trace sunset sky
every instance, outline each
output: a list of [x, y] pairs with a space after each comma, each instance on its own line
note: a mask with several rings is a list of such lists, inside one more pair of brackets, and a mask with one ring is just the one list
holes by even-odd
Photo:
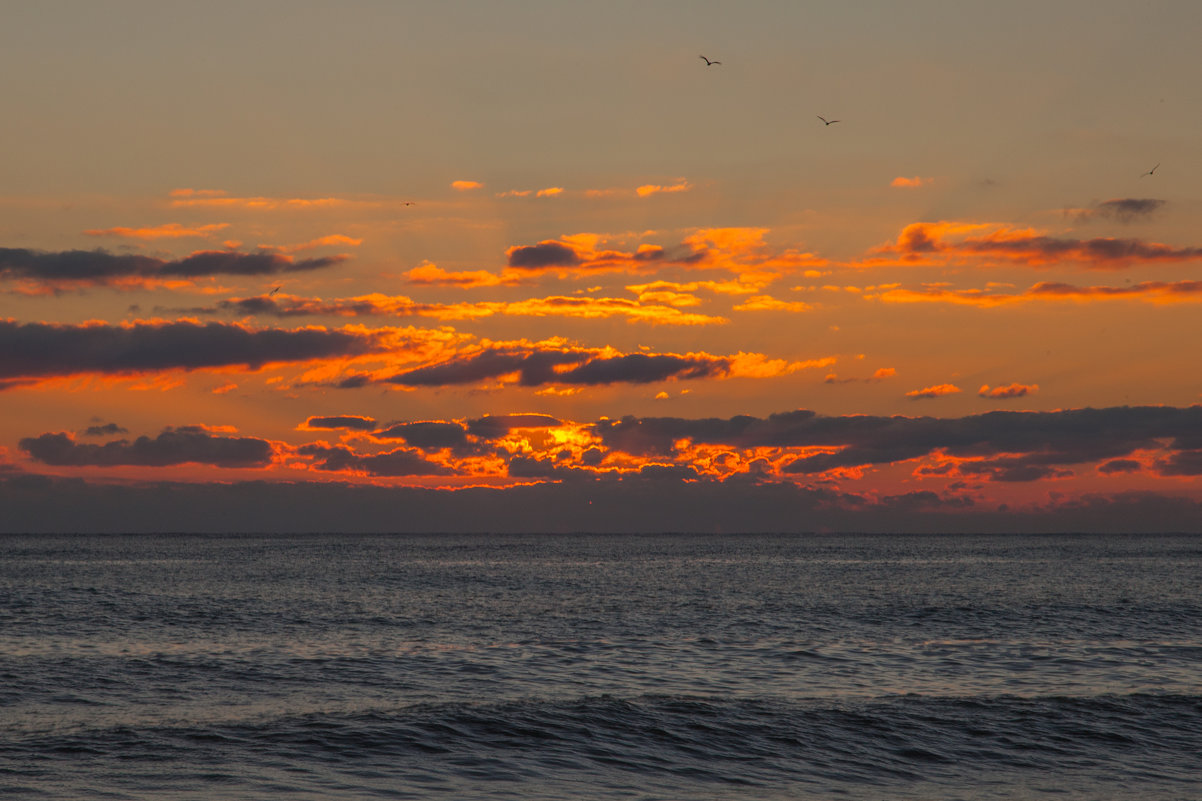
[[443, 531], [929, 531], [1202, 530], [1202, 69], [1196, 52], [1202, 5], [1195, 2], [550, 2], [214, 2], [0, 3], [0, 488], [0, 530]]

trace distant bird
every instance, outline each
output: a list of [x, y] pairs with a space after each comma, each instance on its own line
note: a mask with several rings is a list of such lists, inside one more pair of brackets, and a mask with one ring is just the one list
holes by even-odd
[[712, 61], [703, 55], [698, 56], [705, 62], [706, 66], [721, 65], [722, 62], [715, 60]]
[[820, 120], [824, 122], [824, 124], [828, 126], [835, 123], [840, 122], [840, 120], [827, 120], [823, 117], [819, 115], [816, 115]]
[[272, 289], [268, 294], [269, 297], [272, 296], [278, 292], [282, 289], [282, 285], [278, 285]]
[[406, 201], [402, 204], [405, 206], [410, 206], [415, 205], [415, 203], [411, 201]]
[[1139, 177], [1143, 177], [1148, 175], [1152, 175], [1159, 167], [1161, 163], [1159, 163], [1152, 168], [1152, 169], [1145, 173]]

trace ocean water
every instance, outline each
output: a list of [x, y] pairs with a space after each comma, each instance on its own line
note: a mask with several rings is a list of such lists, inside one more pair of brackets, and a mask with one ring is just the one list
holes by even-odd
[[0, 536], [0, 797], [19, 799], [873, 799], [1132, 799], [1164, 801], [1202, 798], [1202, 537], [1023, 536], [158, 536]]

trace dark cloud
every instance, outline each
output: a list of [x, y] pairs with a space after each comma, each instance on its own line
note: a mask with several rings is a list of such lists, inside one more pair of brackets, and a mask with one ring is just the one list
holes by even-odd
[[374, 419], [348, 415], [346, 416], [335, 416], [313, 417], [308, 418], [304, 424], [305, 429], [345, 429], [367, 431], [375, 430], [377, 423]]
[[357, 454], [345, 445], [331, 446], [323, 444], [310, 444], [296, 449], [299, 454], [316, 458], [315, 467], [320, 470], [343, 472], [360, 472], [375, 476], [388, 477], [430, 475], [447, 475], [453, 472], [442, 466], [427, 461], [420, 452], [403, 448], [383, 453], [371, 455]]
[[1187, 450], [1174, 453], [1164, 459], [1157, 462], [1157, 468], [1160, 475], [1173, 476], [1202, 476], [1202, 450]]
[[1193, 247], [1177, 248], [1164, 244], [1129, 238], [1098, 238], [1083, 240], [1037, 236], [1020, 238], [971, 239], [958, 246], [963, 250], [976, 253], [996, 254], [1043, 259], [1062, 259], [1083, 261], [1099, 266], [1121, 266], [1133, 261], [1181, 261], [1202, 258], [1202, 248]]
[[569, 247], [561, 243], [552, 241], [544, 241], [536, 245], [515, 247], [508, 250], [508, 266], [515, 268], [537, 269], [551, 267], [568, 267], [580, 265], [581, 261], [577, 253]]
[[376, 439], [402, 439], [411, 446], [425, 450], [436, 450], [444, 448], [462, 449], [468, 447], [467, 432], [462, 424], [450, 422], [411, 422], [394, 424], [374, 434]]
[[685, 379], [700, 378], [725, 374], [730, 368], [730, 360], [723, 359], [684, 357], [669, 355], [652, 355], [639, 353], [609, 358], [595, 358], [571, 370], [554, 375], [556, 383], [593, 385], [619, 383], [647, 383], [666, 380], [670, 378]]
[[343, 256], [326, 257], [298, 260], [276, 253], [245, 253], [230, 251], [199, 252], [179, 260], [166, 260], [133, 254], [113, 254], [103, 250], [47, 252], [24, 249], [0, 248], [0, 280], [24, 279], [53, 284], [82, 284], [101, 285], [129, 278], [194, 278], [217, 275], [259, 276], [321, 269], [335, 265], [345, 260]]
[[454, 358], [444, 363], [415, 369], [389, 378], [388, 382], [410, 386], [440, 386], [472, 383], [513, 373], [520, 373], [520, 383], [524, 386], [535, 386], [550, 382], [556, 378], [555, 368], [559, 365], [578, 363], [588, 358], [577, 351], [541, 350], [523, 351], [505, 348], [501, 349], [491, 349], [471, 355]]
[[85, 436], [110, 436], [120, 434], [128, 433], [127, 429], [115, 423], [108, 423], [106, 424], [89, 426], [84, 433]]
[[692, 379], [726, 374], [730, 368], [730, 359], [720, 357], [632, 354], [614, 357], [602, 356], [599, 352], [579, 349], [519, 349], [507, 347], [495, 348], [456, 358], [440, 364], [415, 369], [387, 378], [388, 382], [410, 386], [441, 386], [473, 383], [516, 373], [522, 386], [532, 387], [550, 383], [588, 385], [619, 383], [646, 383], [671, 379]]
[[574, 480], [595, 481], [597, 477], [596, 473], [590, 470], [575, 467], [556, 464], [554, 460], [548, 459], [538, 459], [522, 455], [517, 455], [510, 458], [507, 468], [508, 476], [516, 478], [537, 478], [555, 481], [569, 481]]
[[1137, 472], [1143, 468], [1139, 461], [1130, 459], [1116, 459], [1103, 463], [1098, 467], [1098, 471], [1104, 474], [1126, 473]]
[[105, 484], [32, 475], [0, 475], [0, 533], [85, 532], [89, 533], [242, 532], [453, 533], [688, 532], [729, 534], [738, 532], [1025, 533], [1081, 532], [1120, 533], [1202, 532], [1202, 504], [1195, 500], [1148, 492], [1100, 494], [1027, 510], [988, 508], [955, 498], [913, 493], [877, 501], [862, 496], [779, 483], [656, 480], [547, 482], [507, 489], [471, 488], [454, 491], [393, 487], [357, 486], [340, 482], [274, 482]]
[[54, 466], [164, 466], [196, 463], [228, 468], [265, 466], [271, 462], [274, 449], [268, 441], [251, 437], [233, 437], [217, 435], [198, 427], [186, 426], [165, 430], [153, 439], [142, 435], [132, 442], [122, 439], [99, 445], [77, 443], [66, 433], [50, 433], [20, 440], [19, 447], [37, 461]]
[[503, 436], [513, 429], [524, 428], [545, 428], [563, 425], [559, 419], [544, 414], [512, 414], [508, 415], [492, 415], [472, 420], [468, 424], [468, 433], [483, 439], [495, 439]]
[[[678, 440], [740, 448], [771, 447], [821, 447], [833, 450], [795, 459], [783, 468], [787, 474], [816, 474], [835, 469], [897, 462], [940, 453], [979, 461], [968, 463], [964, 469], [975, 469], [998, 480], [1015, 481], [1063, 475], [1064, 466], [1125, 457], [1137, 450], [1160, 448], [1160, 441], [1202, 435], [1202, 406], [1180, 407], [1125, 407], [1038, 412], [997, 411], [961, 418], [849, 416], [828, 418], [805, 410], [758, 418], [742, 416], [728, 419], [626, 418], [594, 424], [592, 430], [608, 448], [637, 455], [672, 455]], [[1186, 469], [1170, 463], [1165, 469]]]
[[1166, 204], [1165, 200], [1146, 198], [1124, 198], [1110, 200], [1096, 204], [1093, 208], [1073, 211], [1073, 217], [1080, 221], [1087, 221], [1098, 218], [1115, 219], [1123, 223], [1128, 223], [1149, 217], [1158, 211]]
[[162, 323], [138, 323], [126, 326], [102, 324], [65, 325], [0, 321], [0, 378], [30, 378], [88, 373], [122, 374], [171, 369], [191, 369], [240, 365], [252, 370], [273, 362], [291, 362], [365, 354], [378, 348], [372, 338], [365, 334], [319, 329], [282, 330], [278, 329], [252, 329], [233, 324], [180, 322]]

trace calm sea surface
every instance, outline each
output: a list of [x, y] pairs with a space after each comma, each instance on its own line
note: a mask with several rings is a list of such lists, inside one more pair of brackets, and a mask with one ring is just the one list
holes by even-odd
[[1202, 537], [620, 536], [108, 536], [0, 537], [0, 797], [19, 799], [874, 799], [1132, 799], [1162, 801], [1202, 798]]

